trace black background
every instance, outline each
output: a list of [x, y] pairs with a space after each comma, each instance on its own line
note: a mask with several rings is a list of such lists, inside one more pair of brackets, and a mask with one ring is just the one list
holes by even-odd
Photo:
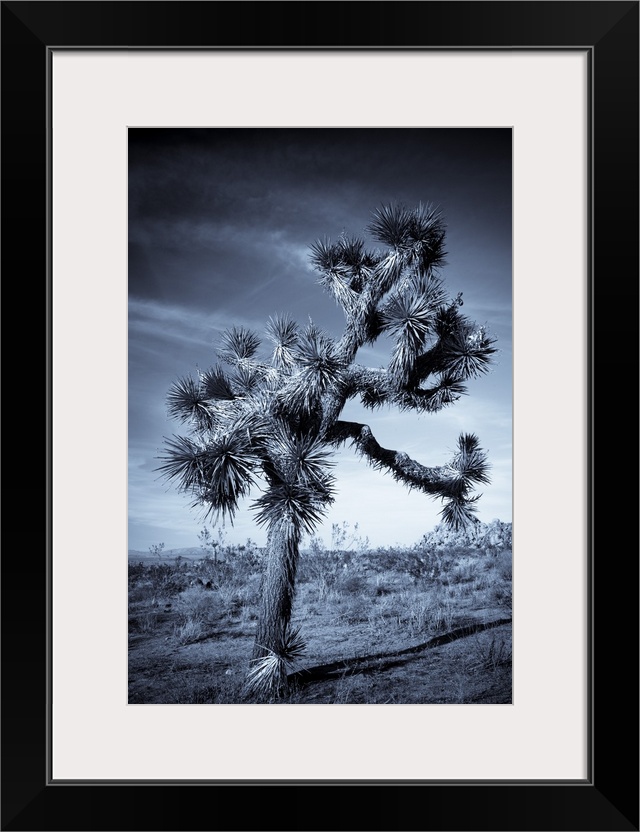
[[[485, 830], [638, 830], [638, 409], [638, 2], [185, 2], [2, 2], [2, 253], [4, 310], [18, 326], [6, 329], [3, 369], [5, 392], [5, 514], [2, 571], [2, 830]], [[49, 251], [48, 247], [47, 64], [52, 47], [278, 47], [298, 48], [407, 47], [590, 48], [592, 61], [592, 217], [590, 402], [589, 539], [591, 610], [590, 772], [588, 782], [307, 783], [65, 783], [48, 781], [48, 565], [50, 561], [50, 410], [51, 360]], [[585, 488], [559, 460], [556, 476], [563, 476], [568, 490]], [[288, 738], [292, 755], [313, 753], [301, 737]]]

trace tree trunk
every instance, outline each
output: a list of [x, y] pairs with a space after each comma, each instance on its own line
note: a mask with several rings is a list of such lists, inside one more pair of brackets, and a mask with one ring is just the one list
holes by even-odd
[[267, 559], [262, 585], [261, 601], [251, 666], [248, 679], [254, 678], [259, 668], [264, 667], [265, 671], [260, 680], [259, 687], [265, 692], [276, 694], [286, 690], [287, 668], [287, 641], [295, 584], [295, 580], [299, 554], [299, 534], [293, 525], [288, 520], [269, 530]]

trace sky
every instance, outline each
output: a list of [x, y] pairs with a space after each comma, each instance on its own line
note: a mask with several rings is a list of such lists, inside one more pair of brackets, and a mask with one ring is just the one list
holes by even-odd
[[[177, 378], [217, 364], [216, 345], [224, 329], [241, 324], [261, 335], [270, 316], [285, 312], [304, 325], [310, 320], [336, 336], [343, 332], [343, 313], [323, 290], [309, 260], [309, 246], [318, 239], [354, 235], [372, 242], [365, 231], [375, 209], [387, 203], [432, 204], [440, 209], [447, 227], [446, 262], [440, 273], [452, 298], [463, 292], [463, 313], [495, 336], [498, 352], [488, 374], [467, 383], [468, 395], [436, 414], [400, 413], [390, 407], [368, 412], [357, 402], [349, 402], [341, 418], [367, 423], [382, 446], [405, 452], [424, 465], [443, 465], [452, 457], [460, 432], [476, 433], [489, 458], [491, 483], [479, 487], [478, 520], [512, 520], [512, 136], [509, 128], [335, 128], [177, 129], [133, 128], [129, 130], [128, 390], [129, 518], [128, 549], [142, 551], [163, 542], [166, 549], [199, 546], [198, 534], [206, 524], [217, 537], [219, 527], [227, 543], [266, 542], [266, 532], [256, 525], [250, 504], [261, 493], [254, 490], [231, 524], [217, 526], [157, 472], [165, 439], [186, 430], [167, 416], [166, 394]], [[346, 523], [373, 546], [412, 545], [440, 522], [441, 501], [407, 489], [345, 447], [335, 452], [336, 499], [316, 533], [329, 544], [333, 523]], [[386, 362], [391, 343], [384, 334], [373, 346], [359, 352], [357, 362], [378, 368]]]

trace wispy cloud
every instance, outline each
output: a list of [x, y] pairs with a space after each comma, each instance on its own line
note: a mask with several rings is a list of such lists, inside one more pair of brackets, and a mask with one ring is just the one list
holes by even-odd
[[131, 342], [143, 344], [149, 339], [160, 339], [164, 342], [171, 340], [190, 346], [210, 350], [222, 333], [232, 325], [242, 326], [259, 331], [265, 323], [249, 317], [243, 318], [234, 317], [233, 323], [229, 319], [229, 315], [218, 309], [200, 311], [174, 304], [169, 304], [157, 301], [132, 298], [129, 303], [129, 331]]

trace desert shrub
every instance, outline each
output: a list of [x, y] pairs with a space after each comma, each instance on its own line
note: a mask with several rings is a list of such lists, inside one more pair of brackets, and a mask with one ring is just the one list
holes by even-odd
[[431, 531], [424, 535], [419, 544], [427, 548], [456, 548], [466, 549], [471, 548], [495, 555], [504, 550], [510, 550], [512, 546], [512, 524], [495, 519], [487, 524], [476, 520], [465, 527], [455, 530], [443, 524], [438, 524]]
[[248, 577], [237, 590], [237, 595], [241, 603], [245, 607], [257, 607], [260, 600], [261, 576], [256, 573], [251, 573]]
[[311, 536], [305, 549], [301, 552], [297, 578], [301, 583], [316, 582], [322, 587], [321, 592], [325, 592], [334, 587], [345, 573], [362, 575], [366, 574], [369, 557], [369, 540], [358, 533], [358, 522], [351, 528], [349, 523], [343, 521], [342, 525], [335, 522], [332, 526], [332, 548], [326, 548], [322, 539], [318, 536]]
[[351, 625], [361, 623], [367, 621], [371, 610], [371, 606], [372, 602], [368, 599], [358, 596], [341, 595], [336, 593], [331, 593], [330, 597], [324, 601], [324, 609], [327, 616], [333, 625], [337, 626], [346, 624]]
[[325, 597], [328, 591], [335, 586], [344, 571], [348, 568], [348, 564], [345, 560], [343, 553], [321, 549], [316, 538], [315, 544], [301, 555], [297, 578], [301, 582], [312, 582], [317, 584], [320, 596]]
[[128, 594], [128, 599], [129, 605], [133, 605], [152, 601], [156, 597], [156, 593], [150, 581], [145, 582], [139, 582], [129, 587]]
[[422, 547], [412, 549], [403, 554], [403, 560], [404, 570], [409, 575], [417, 582], [427, 580], [435, 580], [441, 576], [443, 569], [443, 560], [442, 553], [437, 551], [435, 548]]
[[141, 561], [136, 563], [128, 562], [128, 578], [129, 586], [135, 585], [144, 579], [146, 571], [144, 563]]
[[180, 563], [176, 564], [153, 564], [147, 567], [147, 577], [155, 593], [160, 596], [169, 597], [178, 594], [184, 590], [188, 584], [187, 569], [187, 563]]
[[184, 624], [189, 621], [198, 621], [203, 624], [209, 624], [213, 623], [219, 614], [217, 600], [212, 593], [203, 592], [199, 587], [193, 587], [185, 590], [178, 599], [175, 605], [175, 609], [178, 614], [180, 622]]
[[343, 574], [338, 576], [336, 583], [336, 586], [339, 591], [345, 594], [352, 595], [363, 595], [366, 593], [368, 588], [366, 578], [357, 574], [350, 574], [343, 570]]
[[385, 581], [383, 574], [381, 574], [376, 576], [372, 589], [374, 597], [382, 597], [394, 594], [394, 588], [390, 581]]
[[[247, 603], [246, 597], [242, 589], [235, 589], [225, 593], [223, 607], [225, 617], [230, 623], [239, 620], [252, 620], [251, 610], [256, 606]], [[253, 618], [258, 617], [254, 615]]]
[[451, 603], [440, 600], [430, 609], [430, 613], [428, 626], [433, 633], [446, 632], [452, 629], [454, 621], [454, 610]]
[[369, 545], [369, 541], [368, 537], [363, 537], [359, 532], [359, 524], [356, 522], [352, 528], [348, 522], [344, 521], [341, 523], [332, 523], [332, 551], [349, 552], [353, 552], [361, 554], [368, 550]]
[[480, 572], [478, 560], [470, 557], [462, 557], [451, 569], [448, 576], [451, 583], [468, 583], [473, 582]]
[[491, 579], [488, 575], [484, 574], [480, 574], [475, 577], [473, 581], [473, 591], [476, 593], [484, 592], [489, 589], [492, 585]]
[[369, 570], [375, 574], [380, 574], [386, 572], [399, 571], [403, 571], [406, 553], [406, 550], [396, 547], [377, 547], [374, 551], [370, 552], [366, 562]]
[[234, 571], [232, 565], [226, 561], [216, 561], [211, 557], [206, 557], [193, 565], [192, 569], [195, 580], [199, 579], [204, 584], [210, 584], [209, 588], [217, 588], [233, 579]]
[[236, 546], [230, 545], [216, 549], [216, 558], [208, 555], [190, 566], [190, 577], [192, 583], [202, 583], [212, 589], [219, 589], [223, 587], [238, 586], [248, 581], [262, 570], [264, 552], [249, 538], [246, 543]]
[[165, 693], [162, 699], [162, 703], [167, 704], [223, 704], [236, 703], [242, 700], [241, 689], [241, 681], [231, 675], [223, 674], [213, 679], [213, 683], [205, 684], [194, 684], [188, 679], [184, 679], [179, 676], [172, 680], [172, 685]]
[[143, 633], [152, 633], [157, 629], [158, 623], [158, 615], [154, 612], [145, 612], [130, 621], [130, 629]]
[[183, 645], [196, 642], [202, 637], [205, 632], [202, 621], [195, 618], [190, 618], [181, 623], [174, 626], [174, 634], [179, 643]]
[[343, 599], [340, 608], [339, 618], [344, 622], [350, 625], [362, 623], [368, 620], [371, 608], [371, 601], [361, 596], [354, 596], [346, 599]]
[[490, 595], [491, 599], [496, 605], [510, 609], [512, 605], [512, 587], [510, 583], [505, 582], [503, 583], [499, 583], [493, 586], [490, 591]]
[[188, 584], [189, 580], [186, 563], [167, 563], [144, 565], [142, 562], [128, 565], [129, 598], [130, 602], [137, 600], [141, 601], [153, 597], [168, 597], [181, 593]]
[[503, 580], [511, 582], [512, 580], [512, 554], [510, 550], [504, 550], [497, 557], [497, 569], [500, 576]]
[[381, 634], [388, 634], [391, 627], [396, 627], [400, 625], [402, 614], [396, 599], [392, 596], [379, 596], [372, 599], [368, 606], [367, 615], [367, 624], [372, 633], [376, 635]]
[[166, 544], [162, 542], [158, 544], [152, 544], [149, 548], [149, 554], [155, 557], [161, 558]]
[[423, 540], [411, 547], [387, 547], [377, 549], [371, 559], [371, 568], [375, 573], [392, 572], [400, 573], [409, 576], [415, 584], [426, 583], [432, 583], [446, 578], [456, 563], [469, 556], [469, 547], [449, 546], [435, 546]]
[[474, 639], [472, 655], [469, 664], [469, 669], [475, 671], [483, 670], [494, 671], [501, 667], [510, 666], [512, 662], [512, 643], [511, 638], [503, 633], [497, 634], [493, 633], [490, 638], [482, 637], [477, 633]]
[[264, 556], [264, 551], [255, 542], [248, 538], [245, 544], [241, 544], [229, 550], [229, 557], [233, 564], [236, 574], [241, 573], [246, 575], [250, 575], [258, 571], [262, 568]]
[[412, 603], [408, 605], [402, 616], [401, 623], [411, 636], [421, 635], [428, 630], [431, 618], [431, 609], [429, 603], [415, 599]]

